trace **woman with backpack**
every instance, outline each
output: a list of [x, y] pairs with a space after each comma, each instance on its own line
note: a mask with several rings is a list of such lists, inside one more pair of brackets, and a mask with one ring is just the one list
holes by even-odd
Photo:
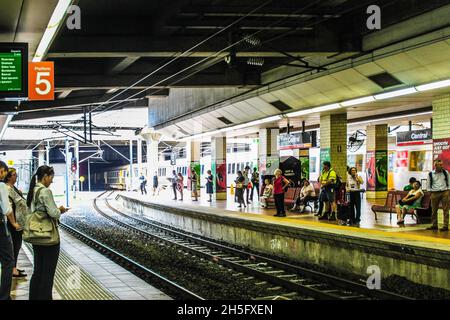
[[25, 221], [24, 234], [24, 240], [32, 244], [34, 253], [34, 269], [30, 284], [30, 300], [52, 300], [52, 290], [54, 279], [60, 248], [60, 240], [58, 228], [58, 222], [61, 215], [69, 210], [63, 206], [58, 207], [56, 206], [52, 192], [49, 188], [53, 181], [54, 175], [54, 171], [52, 167], [44, 165], [39, 167], [33, 176], [31, 181], [27, 198], [27, 205], [30, 210]]
[[246, 207], [246, 205], [244, 199], [244, 190], [246, 187], [245, 183], [245, 179], [241, 170], [237, 172], [237, 177], [235, 180], [236, 185], [236, 189], [235, 193], [236, 195], [237, 201], [239, 204], [239, 206], [237, 207], [241, 208], [243, 203], [245, 209]]
[[17, 174], [16, 169], [10, 167], [4, 181], [9, 190], [9, 198], [12, 209], [12, 214], [7, 216], [8, 220], [7, 225], [11, 234], [15, 262], [13, 270], [13, 277], [17, 277], [19, 278], [28, 276], [25, 271], [17, 268], [17, 264], [19, 252], [22, 244], [22, 238], [24, 219], [28, 211], [26, 201], [22, 194], [23, 193], [14, 186], [17, 179]]

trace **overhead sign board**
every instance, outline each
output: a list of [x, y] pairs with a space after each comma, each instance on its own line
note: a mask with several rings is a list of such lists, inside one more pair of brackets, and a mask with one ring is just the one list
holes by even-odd
[[430, 144], [433, 142], [432, 137], [432, 133], [431, 129], [424, 129], [422, 130], [417, 130], [402, 132], [398, 132], [397, 135], [397, 146], [404, 146], [415, 145]]
[[28, 71], [27, 67], [28, 55], [28, 44], [24, 43], [0, 43], [0, 99], [13, 99], [26, 98], [28, 93], [28, 87], [27, 78]]
[[28, 74], [29, 72], [28, 84], [29, 90], [28, 95], [28, 99], [32, 101], [35, 100], [54, 100], [54, 63], [46, 61], [47, 62], [30, 62], [28, 66]]
[[287, 133], [279, 135], [279, 149], [282, 150], [295, 149], [306, 148], [310, 148], [312, 147], [312, 143], [311, 134], [308, 132], [297, 132], [288, 134]]

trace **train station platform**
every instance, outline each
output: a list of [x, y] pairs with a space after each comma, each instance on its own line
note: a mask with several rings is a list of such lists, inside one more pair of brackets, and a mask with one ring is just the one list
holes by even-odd
[[[66, 231], [60, 229], [61, 241], [61, 249], [56, 272], [53, 290], [53, 300], [170, 300], [171, 298], [146, 282], [128, 271], [77, 239]], [[11, 295], [13, 300], [29, 300], [29, 286], [33, 268], [32, 247], [24, 242], [18, 261], [19, 268], [24, 269], [27, 276], [26, 278], [14, 278]]]
[[185, 196], [184, 202], [172, 200], [171, 193], [166, 190], [158, 196], [143, 196], [138, 193], [123, 192], [117, 195], [118, 204], [131, 211], [177, 228], [203, 236], [221, 240], [254, 250], [258, 252], [274, 255], [298, 262], [323, 266], [330, 269], [366, 277], [373, 266], [379, 267], [382, 278], [397, 275], [416, 283], [450, 290], [450, 237], [448, 233], [425, 230], [428, 225], [416, 225], [407, 220], [406, 227], [397, 227], [395, 215], [390, 221], [389, 214], [380, 214], [377, 223], [370, 209], [371, 202], [364, 201], [361, 225], [357, 227], [341, 226], [334, 222], [320, 221], [310, 213], [302, 214], [288, 212], [285, 218], [273, 217], [274, 209], [261, 209], [256, 202], [245, 209], [239, 210], [229, 194], [228, 201], [206, 202], [207, 197], [203, 195], [197, 203]]

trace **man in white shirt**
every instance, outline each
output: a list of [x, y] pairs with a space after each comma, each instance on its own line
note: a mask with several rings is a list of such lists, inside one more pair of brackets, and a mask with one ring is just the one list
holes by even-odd
[[439, 231], [448, 231], [449, 219], [449, 206], [450, 180], [449, 182], [450, 177], [448, 171], [443, 168], [443, 161], [437, 158], [434, 162], [435, 170], [430, 172], [428, 176], [428, 189], [431, 194], [432, 222], [432, 226], [426, 229], [431, 230], [438, 230], [438, 213], [439, 205], [442, 204], [444, 217], [444, 222], [443, 226]]
[[11, 236], [6, 223], [6, 216], [12, 212], [8, 196], [9, 193], [7, 187], [3, 181], [8, 171], [7, 165], [2, 161], [0, 161], [0, 205], [1, 209], [0, 218], [0, 260], [1, 268], [0, 291], [0, 300], [11, 300], [10, 295], [14, 264], [14, 256]]

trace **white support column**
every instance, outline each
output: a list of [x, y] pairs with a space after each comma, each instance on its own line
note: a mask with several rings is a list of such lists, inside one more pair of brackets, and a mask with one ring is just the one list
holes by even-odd
[[79, 161], [79, 141], [76, 140], [75, 142], [74, 149], [74, 155], [76, 159], [76, 167], [75, 178], [75, 182], [74, 184], [75, 188], [73, 197], [76, 198], [76, 192], [80, 190], [79, 174], [80, 170], [79, 165], [80, 164]]
[[39, 167], [45, 164], [45, 153], [46, 155], [45, 147], [42, 145], [41, 144], [38, 148], [38, 167]]
[[[199, 141], [187, 141], [186, 144], [186, 153], [188, 168], [187, 177], [191, 177], [192, 173], [191, 172], [193, 169], [196, 173], [197, 177], [197, 194], [200, 195], [200, 181], [202, 181], [200, 175], [201, 175], [200, 164], [200, 154], [201, 142]], [[191, 184], [188, 180], [188, 189], [192, 192], [191, 188]]]
[[275, 169], [279, 169], [279, 159], [278, 142], [279, 128], [271, 129], [260, 129], [259, 132], [258, 158], [258, 169], [260, 173], [261, 178], [267, 175], [270, 176], [274, 174]]
[[138, 138], [137, 141], [137, 160], [138, 172], [139, 178], [143, 172], [142, 171], [142, 142], [141, 138]]
[[211, 169], [214, 179], [214, 195], [216, 200], [227, 200], [227, 184], [226, 177], [227, 179], [226, 162], [226, 140], [227, 140], [225, 136], [212, 136], [211, 139]]
[[144, 128], [141, 132], [141, 136], [145, 139], [147, 148], [147, 181], [152, 181], [152, 176], [153, 178], [154, 173], [158, 171], [159, 154], [158, 149], [159, 141], [162, 134], [155, 132], [149, 128]]
[[65, 140], [65, 159], [66, 163], [65, 182], [65, 193], [66, 207], [69, 207], [69, 196], [70, 186], [69, 188], [70, 182], [70, 167], [71, 157], [69, 151], [69, 141], [67, 137]]
[[50, 154], [49, 156], [50, 148], [49, 141], [47, 141], [47, 144], [45, 148], [46, 150], [46, 165], [49, 166], [50, 166]]
[[129, 152], [129, 163], [130, 167], [129, 184], [129, 191], [133, 191], [133, 141], [134, 140], [130, 139]]

